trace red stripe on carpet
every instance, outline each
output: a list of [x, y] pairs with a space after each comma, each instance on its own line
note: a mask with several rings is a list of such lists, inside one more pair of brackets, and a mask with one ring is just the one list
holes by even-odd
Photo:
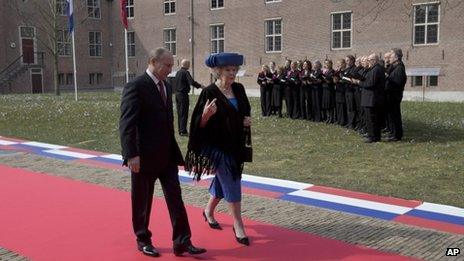
[[403, 215], [402, 215], [395, 218], [394, 221], [410, 225], [434, 229], [447, 232], [458, 234], [464, 234], [464, 227], [459, 225], [448, 223], [432, 220], [421, 218], [419, 217], [409, 216], [407, 214]]
[[419, 206], [422, 202], [414, 200], [408, 200], [390, 197], [374, 195], [372, 194], [351, 191], [323, 186], [313, 186], [305, 189], [311, 191], [324, 193], [341, 196], [371, 201], [388, 204], [412, 208]]
[[110, 163], [97, 160], [89, 159], [77, 159], [72, 161], [84, 164], [90, 166], [98, 167], [107, 169], [118, 170], [124, 170], [128, 171], [128, 167], [124, 167], [119, 164]]
[[[96, 185], [4, 166], [0, 165], [0, 214], [0, 245], [34, 260], [154, 260], [137, 252], [131, 227], [130, 206], [130, 197], [129, 193]], [[244, 247], [235, 242], [231, 228], [231, 219], [228, 215], [218, 214], [217, 219], [222, 223], [225, 230], [221, 231], [211, 230], [202, 219], [200, 208], [187, 207], [192, 228], [194, 243], [208, 249], [207, 253], [198, 258], [208, 260], [363, 260], [408, 260], [408, 258], [351, 245], [342, 242], [308, 234], [296, 232], [250, 220], [244, 220], [252, 243], [251, 247]], [[153, 239], [155, 244], [160, 250], [164, 260], [180, 260], [171, 253], [171, 228], [165, 204], [162, 199], [156, 198], [154, 203], [151, 227], [154, 235]], [[183, 260], [195, 260], [191, 256]]]
[[19, 139], [12, 137], [8, 137], [0, 136], [0, 139], [13, 142], [28, 142], [25, 140]]
[[72, 148], [68, 147], [70, 148], [59, 149], [62, 151], [66, 151], [77, 152], [91, 155], [98, 156], [110, 154], [108, 153], [101, 152], [89, 150], [76, 148]]

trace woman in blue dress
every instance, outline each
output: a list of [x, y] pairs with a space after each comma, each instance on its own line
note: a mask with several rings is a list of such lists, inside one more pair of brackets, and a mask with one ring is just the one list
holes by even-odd
[[249, 240], [246, 234], [241, 216], [241, 178], [244, 162], [250, 160], [245, 157], [249, 156], [245, 147], [245, 142], [251, 122], [250, 113], [250, 104], [242, 84], [235, 82], [236, 75], [240, 66], [243, 62], [243, 56], [235, 53], [220, 53], [209, 56], [205, 62], [208, 67], [212, 68], [216, 81], [202, 90], [193, 112], [191, 120], [189, 141], [186, 159], [186, 170], [194, 173], [197, 180], [204, 174], [215, 174], [209, 189], [210, 198], [203, 213], [204, 218], [212, 229], [222, 229], [214, 217], [216, 207], [222, 199], [228, 202], [230, 211], [234, 221], [233, 230], [237, 242], [249, 246]]

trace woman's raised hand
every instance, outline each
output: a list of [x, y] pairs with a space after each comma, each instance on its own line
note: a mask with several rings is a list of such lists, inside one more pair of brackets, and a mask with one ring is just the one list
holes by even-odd
[[210, 102], [209, 98], [208, 100], [207, 100], [203, 110], [202, 118], [208, 119], [213, 115], [216, 113], [217, 109], [216, 102], [216, 98], [215, 98]]

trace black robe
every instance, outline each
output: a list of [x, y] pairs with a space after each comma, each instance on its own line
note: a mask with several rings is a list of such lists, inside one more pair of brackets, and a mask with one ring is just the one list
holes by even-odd
[[[245, 92], [243, 85], [239, 83], [232, 83], [232, 90], [238, 102], [238, 111], [233, 107], [214, 83], [203, 89], [199, 97], [191, 118], [190, 135], [186, 157], [185, 170], [187, 171], [194, 172], [195, 178], [199, 181], [201, 174], [210, 174], [215, 172], [215, 168], [224, 155], [223, 153], [233, 157], [235, 165], [230, 167], [234, 179], [240, 178], [243, 168], [245, 145], [245, 134], [243, 122], [245, 116], [250, 116], [251, 109], [250, 104]], [[207, 100], [211, 101], [216, 98], [217, 112], [210, 118], [205, 127], [200, 128], [203, 110]]]

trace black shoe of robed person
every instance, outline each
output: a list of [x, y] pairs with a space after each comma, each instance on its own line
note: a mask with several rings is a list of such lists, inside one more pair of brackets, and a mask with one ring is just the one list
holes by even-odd
[[250, 244], [249, 239], [248, 237], [244, 237], [240, 238], [236, 236], [235, 228], [233, 226], [233, 232], [237, 242], [244, 245], [249, 246]]
[[391, 137], [387, 137], [386, 140], [386, 141], [391, 142], [396, 142], [402, 140], [400, 139], [399, 139], [393, 136], [389, 136]]
[[206, 249], [200, 248], [194, 246], [190, 243], [186, 244], [183, 244], [174, 246], [173, 251], [175, 256], [181, 256], [186, 252], [187, 252], [191, 255], [195, 255], [200, 254], [207, 252]]
[[142, 252], [145, 255], [153, 257], [159, 257], [160, 255], [158, 251], [154, 246], [150, 244], [145, 244], [147, 245], [138, 245], [138, 250]]
[[222, 230], [222, 228], [218, 222], [217, 221], [210, 223], [207, 218], [204, 210], [203, 213], [202, 213], [205, 220], [205, 222], [207, 222], [210, 228], [220, 230]]

